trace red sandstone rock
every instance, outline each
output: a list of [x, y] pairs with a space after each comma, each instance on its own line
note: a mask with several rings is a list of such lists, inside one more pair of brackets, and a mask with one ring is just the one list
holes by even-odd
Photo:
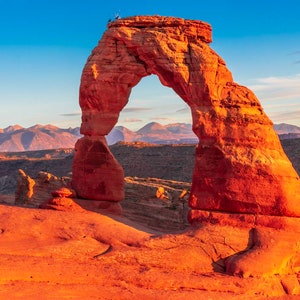
[[33, 190], [35, 183], [36, 182], [21, 169], [19, 169], [18, 173], [17, 186], [15, 194], [15, 204], [20, 205], [26, 205], [31, 203], [31, 199], [33, 195]]
[[34, 179], [30, 178], [24, 171], [20, 170], [20, 173], [15, 194], [15, 204], [27, 205], [29, 206], [38, 207], [47, 200], [48, 200], [54, 189], [54, 196], [70, 197], [74, 197], [76, 194], [76, 192], [68, 187], [69, 186], [70, 178], [66, 177], [61, 178], [46, 172], [40, 171]]
[[287, 276], [286, 276], [281, 279], [281, 283], [284, 289], [288, 295], [299, 295], [300, 293], [300, 287], [299, 282], [296, 275], [289, 275]]
[[52, 192], [51, 195], [54, 197], [58, 197], [71, 198], [75, 198], [76, 196], [76, 191], [72, 189], [65, 187], [61, 187], [61, 188]]
[[93, 211], [95, 212], [116, 215], [122, 215], [123, 211], [121, 206], [119, 202], [103, 201], [101, 201], [97, 200], [97, 201], [81, 199], [76, 198], [74, 200], [79, 206], [88, 211]]
[[[22, 208], [11, 206], [0, 205], [0, 243], [1, 269], [0, 276], [1, 284], [0, 299], [96, 299], [129, 299], [133, 300], [146, 299], [218, 299], [227, 300], [272, 299], [299, 299], [299, 297], [289, 298], [288, 295], [299, 294], [297, 274], [242, 278], [223, 274], [223, 259], [245, 250], [249, 243], [249, 229], [237, 226], [205, 225], [182, 233], [163, 234], [159, 231], [153, 231], [123, 217], [110, 217], [97, 213], [63, 212]], [[300, 231], [289, 231], [297, 237]], [[290, 218], [296, 220], [299, 224], [299, 218]]]
[[248, 89], [233, 82], [232, 76], [225, 63], [208, 45], [211, 41], [211, 27], [207, 23], [168, 17], [147, 17], [139, 16], [110, 22], [107, 30], [87, 61], [82, 74], [80, 90], [80, 104], [82, 111], [81, 133], [85, 136], [77, 142], [73, 166], [73, 175], [72, 184], [80, 197], [98, 200], [119, 201], [123, 199], [123, 174], [121, 168], [115, 161], [106, 145], [104, 136], [108, 134], [118, 120], [119, 113], [127, 103], [131, 90], [142, 78], [151, 74], [157, 75], [163, 85], [170, 87], [190, 106], [193, 120], [193, 130], [199, 138], [199, 143], [196, 153], [192, 188], [189, 204], [192, 209], [189, 217], [192, 222], [197, 220], [197, 210], [238, 212], [269, 215], [300, 216], [300, 180], [283, 150], [270, 120], [266, 115], [256, 96]]
[[87, 199], [105, 201], [121, 201], [124, 197], [123, 187], [124, 181], [124, 173], [122, 168], [110, 152], [104, 136], [86, 136], [77, 141], [75, 148], [75, 153], [73, 163], [73, 168], [75, 172], [72, 177], [72, 185], [79, 197]]
[[79, 205], [72, 199], [65, 197], [55, 197], [50, 199], [49, 199], [40, 205], [39, 208], [46, 209], [56, 210], [60, 211], [75, 212], [85, 212], [86, 210]]
[[294, 274], [299, 266], [299, 243], [297, 239], [295, 239], [295, 232], [291, 232], [275, 230], [271, 228], [258, 227], [249, 231], [249, 244], [247, 249], [230, 257], [225, 261], [226, 273], [243, 277], [253, 277], [270, 276], [280, 274]]

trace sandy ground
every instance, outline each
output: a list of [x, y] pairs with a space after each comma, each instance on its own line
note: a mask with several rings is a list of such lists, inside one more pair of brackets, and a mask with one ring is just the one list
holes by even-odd
[[0, 299], [167, 299], [266, 299], [288, 299], [280, 280], [275, 276], [264, 278], [241, 278], [224, 274], [221, 259], [242, 250], [247, 245], [248, 229], [210, 225], [167, 234], [144, 227], [121, 216], [106, 215], [90, 211], [68, 212], [17, 207], [3, 204], [0, 207]]

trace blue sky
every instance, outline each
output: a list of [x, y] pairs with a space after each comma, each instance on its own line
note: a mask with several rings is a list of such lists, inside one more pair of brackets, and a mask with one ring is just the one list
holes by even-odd
[[[97, 1], [91, 0], [80, 1], [58, 0], [45, 1], [41, 0], [0, 0], [0, 100], [1, 104], [0, 121], [0, 129], [15, 124], [27, 127], [37, 124], [53, 124], [63, 128], [80, 126], [80, 109], [78, 103], [78, 94], [81, 72], [88, 57], [105, 30], [107, 21], [118, 14], [122, 17], [137, 15], [158, 15], [179, 17], [206, 21], [213, 26], [213, 42], [211, 46], [226, 62], [236, 82], [253, 90], [260, 100], [266, 112], [274, 123], [287, 123], [300, 126], [300, 0], [275, 1], [263, 0], [241, 1], [208, 1], [194, 0], [190, 1], [160, 0]], [[128, 104], [120, 115], [119, 124], [132, 129], [138, 129], [148, 122], [155, 121], [165, 124], [179, 122], [191, 123], [191, 116], [184, 102], [170, 89], [162, 86], [155, 76], [145, 77], [133, 90]]]

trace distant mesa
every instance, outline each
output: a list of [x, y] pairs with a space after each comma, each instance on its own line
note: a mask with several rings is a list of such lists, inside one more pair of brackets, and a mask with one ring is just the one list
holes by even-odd
[[137, 131], [138, 134], [166, 134], [167, 132], [166, 128], [162, 125], [160, 123], [154, 122], [150, 122], [152, 123], [149, 123]]
[[279, 136], [283, 134], [300, 134], [300, 127], [297, 126], [284, 123], [279, 123], [281, 124], [276, 124], [273, 126], [275, 131], [276, 131]]

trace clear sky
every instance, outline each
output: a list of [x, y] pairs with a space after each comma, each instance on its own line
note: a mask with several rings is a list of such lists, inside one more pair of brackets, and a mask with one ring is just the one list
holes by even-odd
[[[226, 62], [236, 82], [253, 90], [260, 100], [266, 112], [274, 123], [287, 123], [300, 126], [300, 0], [277, 1], [265, 0], [226, 0], [205, 1], [197, 0], [184, 1], [170, 0], [117, 0], [113, 1], [93, 0], [37, 0], [0, 0], [0, 101], [1, 105], [0, 118], [0, 129], [15, 124], [27, 127], [37, 124], [52, 124], [63, 128], [80, 126], [80, 108], [78, 102], [78, 94], [81, 72], [88, 57], [105, 30], [107, 22], [118, 14], [122, 17], [137, 15], [157, 15], [179, 17], [206, 21], [213, 26], [213, 42], [211, 46]], [[170, 89], [162, 86], [155, 76], [145, 77], [133, 90], [125, 110], [121, 113], [118, 125], [122, 125], [132, 129], [138, 129], [148, 122], [156, 121], [162, 124], [180, 122], [191, 123], [191, 117], [184, 102]]]

